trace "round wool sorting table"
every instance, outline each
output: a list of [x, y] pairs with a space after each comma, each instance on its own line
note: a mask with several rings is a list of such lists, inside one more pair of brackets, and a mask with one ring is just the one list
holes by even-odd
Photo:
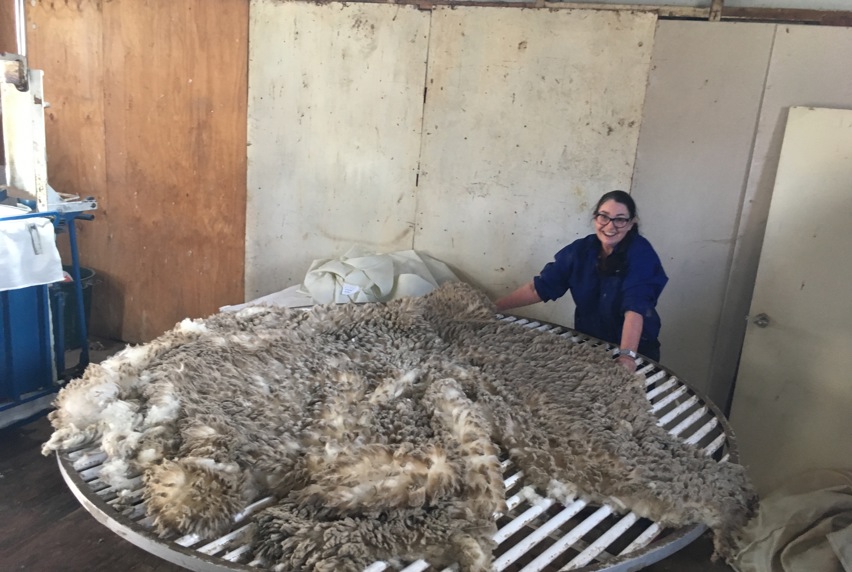
[[[523, 474], [507, 460], [503, 464], [508, 512], [495, 516], [498, 526], [493, 571], [515, 570], [527, 572], [555, 570], [626, 572], [640, 569], [671, 555], [699, 537], [707, 528], [702, 524], [670, 530], [633, 513], [621, 514], [609, 505], [597, 506], [578, 499], [566, 506], [525, 485]], [[126, 499], [119, 506], [117, 492], [99, 480], [99, 470], [107, 456], [96, 447], [57, 454], [60, 471], [71, 490], [86, 510], [108, 528], [144, 550], [190, 570], [209, 572], [264, 569], [262, 563], [250, 560], [249, 533], [254, 515], [276, 501], [271, 497], [259, 499], [235, 517], [229, 532], [217, 538], [201, 538], [194, 534], [165, 540], [152, 532], [152, 522], [142, 501], [142, 478], [135, 478], [136, 489], [130, 494], [136, 501], [128, 506]], [[736, 461], [736, 446], [730, 426], [718, 408], [664, 367], [640, 356], [637, 360], [637, 373], [644, 378], [647, 398], [660, 424], [672, 435], [701, 449], [716, 461]], [[509, 316], [498, 316], [504, 321], [566, 338], [611, 353], [616, 349], [611, 345], [561, 326]], [[418, 572], [435, 569], [423, 560], [398, 566], [380, 560], [367, 568], [369, 572], [395, 571]]]

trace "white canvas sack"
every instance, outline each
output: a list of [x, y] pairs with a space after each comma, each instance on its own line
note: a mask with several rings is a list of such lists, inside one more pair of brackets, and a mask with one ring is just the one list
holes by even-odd
[[355, 245], [339, 259], [319, 259], [313, 261], [299, 290], [317, 304], [355, 302], [382, 302], [406, 296], [419, 296], [430, 292], [444, 282], [458, 279], [444, 262], [412, 250], [380, 254], [370, 253]]
[[56, 244], [54, 226], [48, 218], [41, 217], [13, 220], [3, 218], [23, 214], [20, 210], [0, 204], [0, 222], [0, 291], [11, 290], [63, 281], [63, 270], [60, 256]]

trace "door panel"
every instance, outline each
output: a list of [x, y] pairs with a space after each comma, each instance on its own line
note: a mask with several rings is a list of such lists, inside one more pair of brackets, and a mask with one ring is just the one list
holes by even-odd
[[732, 423], [742, 450], [742, 458], [761, 494], [769, 491], [784, 478], [811, 467], [852, 467], [852, 310], [852, 163], [852, 110], [802, 108], [790, 108], [762, 251], [732, 408]]

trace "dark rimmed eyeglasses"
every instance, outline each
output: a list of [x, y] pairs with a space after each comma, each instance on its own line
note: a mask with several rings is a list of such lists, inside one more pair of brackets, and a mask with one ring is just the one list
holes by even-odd
[[611, 222], [615, 228], [622, 228], [626, 226], [630, 222], [631, 218], [621, 217], [611, 217], [605, 214], [598, 212], [593, 215], [594, 219], [603, 226], [605, 226]]

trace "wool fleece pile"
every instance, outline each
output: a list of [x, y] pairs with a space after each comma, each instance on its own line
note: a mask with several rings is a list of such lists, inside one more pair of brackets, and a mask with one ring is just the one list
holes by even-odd
[[149, 344], [128, 348], [87, 371], [60, 392], [50, 418], [55, 430], [43, 453], [99, 443], [108, 456], [99, 478], [119, 490], [130, 488], [130, 478], [142, 473], [147, 510], [161, 535], [196, 533], [206, 538], [227, 529], [233, 516], [261, 494], [278, 499], [255, 518], [251, 556], [274, 570], [360, 570], [376, 560], [427, 560], [440, 567], [457, 561], [463, 571], [488, 571], [493, 556], [494, 513], [505, 511], [504, 487], [498, 454], [505, 451], [533, 486], [568, 504], [578, 496], [598, 502], [608, 501], [669, 526], [704, 523], [714, 531], [717, 553], [729, 559], [737, 535], [749, 517], [754, 496], [741, 465], [716, 462], [658, 428], [640, 382], [601, 351], [495, 319], [493, 306], [481, 292], [461, 283], [450, 283], [423, 297], [402, 299], [383, 304], [323, 306], [304, 311], [262, 306], [183, 323]]

